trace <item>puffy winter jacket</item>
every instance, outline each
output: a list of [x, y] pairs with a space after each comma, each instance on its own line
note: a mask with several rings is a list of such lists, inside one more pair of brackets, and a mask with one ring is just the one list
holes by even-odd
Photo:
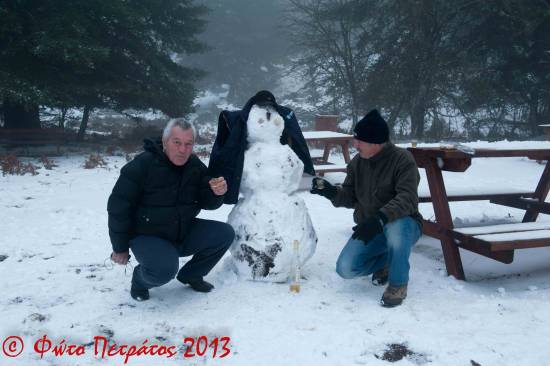
[[340, 207], [354, 208], [354, 222], [363, 223], [367, 217], [373, 216], [380, 212], [386, 216], [389, 222], [405, 216], [410, 216], [422, 224], [422, 217], [418, 211], [418, 195], [417, 190], [420, 180], [420, 176], [414, 159], [411, 153], [388, 142], [379, 153], [369, 159], [361, 158], [358, 153], [347, 166], [347, 175], [341, 187], [338, 188], [337, 195], [332, 199], [333, 206]]
[[207, 174], [207, 168], [196, 155], [191, 155], [186, 164], [179, 166], [172, 164], [162, 150], [160, 141], [145, 140], [144, 151], [124, 166], [109, 198], [107, 204], [109, 233], [114, 252], [123, 252], [128, 250], [130, 240], [137, 235], [147, 235], [156, 236], [170, 241], [177, 244], [182, 242], [189, 230], [192, 220], [197, 216], [201, 209], [215, 209], [221, 206], [223, 202], [223, 196], [216, 196], [212, 191], [208, 183], [210, 178]]

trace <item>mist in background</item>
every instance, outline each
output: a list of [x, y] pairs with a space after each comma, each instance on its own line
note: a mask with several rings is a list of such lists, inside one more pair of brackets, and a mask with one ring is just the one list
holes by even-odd
[[291, 42], [285, 29], [284, 20], [284, 9], [286, 1], [259, 0], [255, 1], [241, 0], [208, 0], [200, 2], [208, 7], [210, 11], [205, 18], [208, 22], [206, 31], [198, 37], [207, 45], [208, 50], [201, 54], [186, 57], [183, 62], [206, 71], [207, 75], [197, 83], [198, 89], [219, 92], [227, 91], [227, 102], [241, 107], [253, 95], [259, 90], [266, 89], [271, 90], [278, 94], [283, 91], [280, 82], [280, 77], [290, 64], [291, 52]]

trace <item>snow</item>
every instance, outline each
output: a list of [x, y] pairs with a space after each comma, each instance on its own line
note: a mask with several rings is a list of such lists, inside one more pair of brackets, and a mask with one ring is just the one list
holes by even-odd
[[455, 230], [463, 234], [475, 235], [493, 233], [499, 233], [519, 231], [526, 230], [541, 230], [550, 229], [550, 222], [528, 222], [526, 223], [507, 224], [499, 225], [494, 225], [478, 227], [464, 228], [457, 229]]
[[[371, 286], [369, 278], [343, 280], [334, 271], [336, 258], [347, 239], [352, 225], [352, 210], [331, 207], [330, 201], [303, 191], [297, 193], [305, 202], [319, 239], [315, 254], [302, 269], [301, 293], [291, 294], [288, 285], [242, 280], [229, 268], [229, 253], [207, 277], [217, 288], [210, 294], [199, 294], [175, 281], [151, 291], [151, 300], [141, 303], [134, 302], [129, 295], [131, 268], [104, 266], [111, 251], [107, 230], [106, 200], [125, 160], [121, 157], [105, 157], [109, 167], [89, 170], [82, 169], [86, 156], [73, 155], [53, 159], [59, 166], [50, 171], [41, 168], [37, 176], [0, 176], [0, 256], [8, 256], [0, 262], [3, 295], [0, 299], [0, 343], [11, 335], [21, 336], [26, 346], [20, 356], [11, 359], [0, 354], [0, 365], [66, 366], [71, 365], [123, 365], [123, 356], [99, 360], [92, 355], [93, 347], [86, 347], [86, 355], [56, 357], [48, 352], [42, 360], [33, 350], [33, 343], [45, 334], [51, 338], [81, 344], [90, 342], [94, 336], [112, 334], [112, 341], [140, 345], [146, 340], [181, 346], [185, 337], [231, 337], [231, 354], [225, 358], [199, 357], [184, 359], [181, 353], [171, 359], [156, 357], [131, 357], [127, 365], [363, 365], [388, 365], [378, 358], [389, 344], [402, 343], [419, 355], [395, 363], [399, 365], [471, 365], [472, 360], [481, 365], [543, 365], [548, 363], [550, 331], [550, 248], [516, 250], [514, 263], [506, 265], [461, 249], [467, 283], [446, 276], [440, 245], [436, 240], [423, 236], [413, 249], [408, 297], [402, 306], [389, 310], [378, 305], [384, 288]], [[447, 186], [475, 187], [483, 184], [530, 188], [535, 186], [545, 165], [523, 158], [475, 159], [467, 173], [443, 173]], [[521, 221], [523, 211], [482, 202], [451, 202], [451, 210], [455, 223], [468, 226]], [[536, 146], [550, 148], [550, 142], [502, 142], [494, 143], [478, 142], [467, 145], [474, 147], [522, 148]], [[216, 211], [203, 211], [200, 217], [225, 221], [233, 206], [225, 205]], [[426, 218], [433, 214], [430, 204], [420, 204], [420, 210]], [[335, 182], [343, 180], [344, 173], [329, 173], [326, 178]], [[548, 215], [540, 215], [538, 222], [550, 222]], [[343, 161], [341, 154], [330, 159]], [[426, 177], [421, 169], [423, 186]]]
[[353, 136], [351, 135], [345, 134], [337, 132], [329, 131], [304, 131], [303, 134], [305, 139], [311, 139], [332, 138], [350, 138]]
[[314, 165], [314, 169], [316, 170], [333, 169], [337, 170], [341, 170], [345, 171], [347, 167], [347, 165], [345, 164], [320, 164], [318, 165]]
[[224, 89], [222, 85], [223, 91], [216, 93], [209, 90], [204, 91], [200, 92], [198, 96], [194, 98], [193, 105], [197, 108], [205, 108], [212, 105], [216, 106], [220, 104], [225, 103], [229, 92], [229, 88], [225, 87]]
[[490, 242], [504, 242], [518, 240], [540, 239], [543, 238], [550, 238], [550, 230], [537, 230], [533, 231], [516, 232], [504, 233], [493, 234], [479, 235], [475, 235], [476, 238]]
[[353, 121], [351, 118], [347, 118], [338, 123], [338, 127], [340, 130], [347, 131], [351, 131], [353, 125]]

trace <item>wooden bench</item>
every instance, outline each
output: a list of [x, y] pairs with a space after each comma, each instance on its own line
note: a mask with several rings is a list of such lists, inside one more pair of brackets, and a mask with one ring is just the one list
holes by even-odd
[[[550, 223], [525, 222], [527, 223], [506, 224], [483, 226], [456, 228], [445, 233], [454, 238], [457, 245], [462, 248], [478, 253], [504, 263], [511, 263], [513, 259], [513, 249], [519, 249], [546, 246], [550, 246]], [[536, 192], [529, 192], [507, 188], [503, 190], [495, 189], [486, 193], [479, 193], [453, 192], [447, 193], [447, 201], [451, 202], [460, 201], [468, 201], [487, 200], [491, 203], [527, 210], [535, 209], [541, 213], [550, 214], [550, 203], [540, 202], [536, 199]], [[439, 238], [445, 232], [429, 221], [424, 219], [424, 230], [427, 235]], [[419, 195], [419, 202], [423, 203], [432, 202], [431, 196], [422, 191]]]
[[[319, 176], [323, 176], [324, 173], [333, 172], [346, 172], [347, 168], [347, 164], [350, 160], [349, 145], [354, 136], [332, 131], [307, 131], [303, 133], [306, 143], [317, 144], [321, 144], [323, 147], [323, 155], [314, 157], [314, 169]], [[328, 161], [331, 148], [334, 146], [340, 146], [344, 157], [345, 164], [333, 164]]]
[[[425, 169], [430, 194], [419, 194], [419, 202], [431, 202], [434, 209], [435, 221], [423, 220], [423, 233], [440, 240], [448, 274], [452, 275], [459, 279], [465, 279], [463, 267], [458, 248], [462, 248], [505, 263], [512, 263], [515, 248], [520, 249], [550, 246], [550, 229], [547, 224], [535, 222], [540, 213], [550, 214], [550, 204], [545, 201], [550, 188], [550, 149], [477, 149], [470, 153], [463, 152], [457, 149], [437, 148], [409, 148], [419, 167]], [[463, 172], [470, 168], [472, 158], [488, 158], [492, 157], [526, 157], [533, 160], [547, 160], [546, 165], [534, 191], [496, 187], [484, 187], [459, 191], [447, 192], [441, 171]], [[453, 201], [471, 201], [474, 200], [487, 200], [492, 203], [525, 210], [522, 223], [497, 225], [471, 228], [454, 228], [449, 203]]]
[[[509, 206], [509, 203], [500, 203], [503, 202], [515, 202], [516, 200], [529, 199], [535, 197], [535, 192], [529, 191], [508, 189], [503, 191], [490, 191], [469, 193], [465, 192], [453, 192], [447, 193], [447, 201], [472, 201], [487, 200], [493, 203]], [[432, 202], [432, 197], [426, 193], [419, 193], [419, 202], [422, 203]], [[516, 207], [520, 209], [524, 207]]]
[[492, 251], [502, 251], [547, 246], [550, 242], [550, 223], [546, 222], [527, 222], [525, 223], [520, 223], [493, 225], [480, 227], [466, 227], [454, 229], [456, 238], [460, 241], [477, 240], [487, 244], [488, 248]]
[[512, 263], [514, 256], [514, 250], [521, 249], [550, 246], [550, 223], [531, 222], [471, 227], [465, 227], [449, 229], [444, 228], [431, 221], [424, 220], [423, 225], [423, 232], [427, 235], [431, 236], [440, 240], [449, 237], [453, 238], [454, 244], [459, 247], [507, 264]]
[[8, 149], [19, 147], [25, 148], [27, 154], [29, 151], [29, 146], [48, 145], [55, 145], [57, 154], [60, 154], [60, 146], [67, 142], [68, 137], [64, 130], [60, 128], [28, 129], [6, 129], [0, 128], [0, 145]]

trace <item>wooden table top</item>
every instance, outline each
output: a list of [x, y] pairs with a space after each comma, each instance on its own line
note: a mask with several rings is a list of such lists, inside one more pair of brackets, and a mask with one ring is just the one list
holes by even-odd
[[416, 148], [409, 147], [408, 149], [414, 156], [421, 157], [436, 157], [450, 159], [470, 158], [487, 157], [520, 157], [525, 156], [534, 159], [539, 159], [544, 160], [550, 158], [550, 149], [490, 149], [484, 148], [474, 149], [473, 154], [466, 153], [456, 148], [426, 147]]

